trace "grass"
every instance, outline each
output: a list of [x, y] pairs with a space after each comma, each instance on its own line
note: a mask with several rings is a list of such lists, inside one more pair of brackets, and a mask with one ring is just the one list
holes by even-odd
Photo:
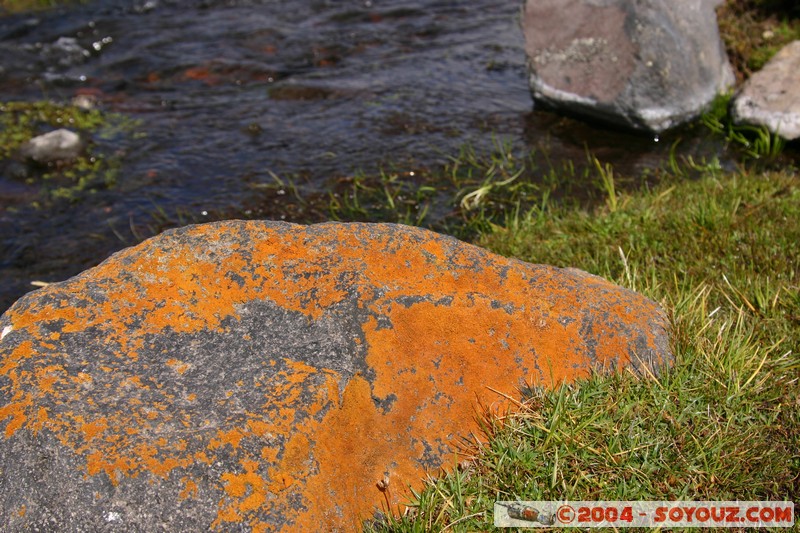
[[639, 291], [660, 302], [671, 315], [676, 365], [659, 377], [639, 377], [626, 373], [596, 377], [552, 390], [529, 390], [518, 412], [501, 420], [487, 416], [483, 421], [487, 442], [484, 448], [463, 451], [474, 458], [455, 471], [430, 480], [402, 515], [370, 526], [376, 531], [492, 531], [492, 507], [495, 500], [800, 500], [800, 327], [800, 181], [793, 169], [763, 173], [744, 170], [733, 173], [710, 172], [698, 179], [667, 178], [655, 189], [627, 193], [614, 188], [612, 169], [597, 162], [607, 200], [591, 209], [547, 203], [508, 216], [506, 223], [477, 234], [475, 242], [496, 252], [529, 261], [582, 268]]
[[384, 222], [399, 223], [425, 227], [467, 239], [496, 225], [504, 224], [510, 213], [546, 204], [555, 196], [562, 202], [588, 203], [604, 197], [609, 187], [640, 185], [640, 180], [632, 181], [615, 175], [611, 167], [602, 164], [589, 154], [584, 162], [566, 161], [557, 166], [550, 161], [546, 147], [521, 153], [508, 143], [497, 139], [491, 152], [479, 153], [469, 146], [463, 146], [458, 153], [447, 157], [448, 162], [439, 168], [387, 169], [375, 174], [358, 173], [331, 178], [325, 185], [325, 192], [316, 191], [304, 184], [301, 176], [278, 176], [272, 173], [269, 180], [251, 185], [256, 201], [248, 209], [252, 218], [277, 218], [273, 205], [279, 206], [279, 215], [295, 222], [312, 223], [326, 220]]
[[713, 133], [725, 139], [728, 143], [737, 149], [742, 159], [759, 159], [769, 163], [775, 162], [781, 155], [786, 144], [785, 140], [778, 135], [770, 132], [766, 126], [736, 125], [730, 115], [731, 94], [718, 96], [701, 118], [702, 124]]

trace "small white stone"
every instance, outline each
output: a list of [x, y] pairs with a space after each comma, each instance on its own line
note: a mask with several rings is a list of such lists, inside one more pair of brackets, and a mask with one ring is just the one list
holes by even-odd
[[41, 163], [46, 163], [61, 160], [68, 160], [76, 158], [80, 153], [82, 146], [80, 136], [76, 133], [66, 129], [59, 129], [33, 138], [21, 147], [23, 155]]
[[97, 98], [92, 95], [81, 94], [74, 97], [72, 101], [72, 105], [86, 111], [94, 109], [97, 107]]
[[14, 329], [13, 328], [11, 325], [7, 325], [9, 326], [4, 327], [1, 333], [0, 334], [0, 340], [1, 340]]

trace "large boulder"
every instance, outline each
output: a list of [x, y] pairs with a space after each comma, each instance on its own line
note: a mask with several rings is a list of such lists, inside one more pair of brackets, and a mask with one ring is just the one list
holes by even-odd
[[353, 530], [380, 509], [405, 503], [426, 473], [453, 465], [457, 448], [478, 431], [477, 405], [500, 410], [525, 387], [550, 385], [601, 370], [628, 366], [637, 372], [655, 372], [670, 361], [665, 315], [653, 301], [582, 271], [522, 263], [425, 230], [385, 224], [325, 224], [306, 227], [282, 223], [232, 221], [174, 229], [121, 252], [77, 277], [36, 291], [20, 299], [0, 319], [0, 531], [60, 531]]
[[720, 38], [714, 8], [720, 0], [526, 0], [522, 21], [530, 74], [530, 85], [535, 101], [543, 107], [637, 129], [659, 132], [697, 117], [715, 97], [733, 84], [734, 77]]
[[767, 127], [771, 132], [789, 140], [800, 138], [800, 41], [794, 41], [780, 50], [761, 70], [753, 74], [734, 98], [733, 107], [734, 120], [738, 123]]

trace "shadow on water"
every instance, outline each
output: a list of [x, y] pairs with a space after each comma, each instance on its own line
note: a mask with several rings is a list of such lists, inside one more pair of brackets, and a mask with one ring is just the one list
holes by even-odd
[[[43, 199], [39, 186], [15, 175], [19, 160], [0, 164], [0, 279], [0, 309], [5, 309], [37, 280], [59, 281], [101, 261], [113, 252], [171, 226], [221, 218], [254, 216], [306, 221], [326, 218], [326, 212], [300, 213], [281, 208], [286, 196], [268, 185], [292, 175], [308, 194], [327, 195], [334, 183], [358, 172], [376, 172], [388, 165], [403, 172], [439, 166], [466, 144], [479, 152], [491, 150], [498, 138], [520, 150], [543, 149], [550, 161], [586, 161], [587, 150], [614, 166], [616, 174], [636, 176], [664, 165], [674, 138], [657, 141], [646, 135], [616, 132], [544, 113], [532, 113], [518, 15], [519, 3], [484, 0], [458, 3], [438, 0], [329, 2], [320, 0], [222, 1], [110, 0], [85, 2], [51, 11], [0, 16], [0, 101], [50, 100], [68, 103], [77, 95], [90, 96], [104, 112], [123, 114], [138, 121], [136, 134], [91, 139], [98, 150], [114, 154], [122, 163], [114, 185], [65, 201]], [[680, 144], [680, 151], [698, 155], [720, 153], [721, 147], [696, 136]]]

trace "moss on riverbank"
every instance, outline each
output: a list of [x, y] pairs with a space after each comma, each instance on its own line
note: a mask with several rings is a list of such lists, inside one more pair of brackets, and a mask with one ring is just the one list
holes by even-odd
[[[7, 173], [29, 185], [40, 187], [42, 193], [34, 202], [56, 199], [75, 199], [83, 194], [114, 185], [121, 163], [119, 154], [99, 147], [98, 142], [116, 142], [133, 131], [137, 123], [121, 115], [104, 113], [96, 109], [84, 109], [77, 106], [44, 101], [30, 102], [0, 102], [0, 164], [13, 165], [15, 169]], [[85, 144], [85, 148], [75, 160], [43, 164], [25, 161], [19, 152], [24, 143], [37, 136], [61, 128], [66, 128], [79, 134]]]
[[718, 16], [720, 31], [730, 59], [739, 80], [746, 78], [753, 72], [760, 69], [774, 54], [787, 44], [800, 38], [800, 5], [794, 0], [726, 0], [718, 10]]

